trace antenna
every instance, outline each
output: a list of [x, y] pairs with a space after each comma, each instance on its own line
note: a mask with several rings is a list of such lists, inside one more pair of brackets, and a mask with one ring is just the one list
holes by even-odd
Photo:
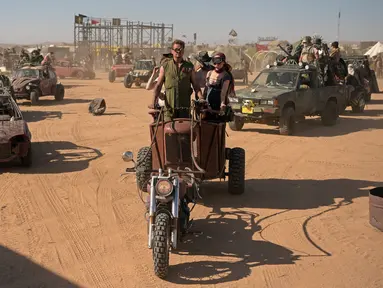
[[336, 36], [338, 43], [340, 39], [340, 27], [341, 11], [341, 0], [339, 0], [339, 10], [338, 14], [337, 29], [337, 38]]

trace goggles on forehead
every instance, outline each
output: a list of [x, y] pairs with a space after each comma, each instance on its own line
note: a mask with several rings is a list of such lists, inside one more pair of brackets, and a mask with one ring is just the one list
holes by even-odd
[[183, 48], [174, 48], [176, 49], [171, 49], [174, 51], [178, 53], [182, 52], [183, 50]]
[[219, 64], [223, 62], [224, 60], [220, 57], [216, 57], [212, 59], [213, 64]]

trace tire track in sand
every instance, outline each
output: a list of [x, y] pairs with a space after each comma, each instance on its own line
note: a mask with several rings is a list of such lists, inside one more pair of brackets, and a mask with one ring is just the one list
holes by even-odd
[[[57, 230], [50, 233], [54, 238], [57, 233], [63, 234], [66, 240], [70, 242], [70, 244], [67, 248], [71, 251], [81, 266], [85, 264], [86, 265], [86, 275], [90, 277], [87, 279], [93, 287], [113, 287], [109, 280], [110, 278], [106, 276], [100, 261], [96, 258], [96, 251], [92, 247], [88, 239], [92, 239], [90, 233], [84, 229], [80, 229], [76, 219], [72, 216], [71, 211], [68, 211], [62, 201], [50, 187], [50, 186], [44, 176], [38, 176], [41, 188], [41, 194], [35, 194], [38, 195], [41, 207], [48, 207], [51, 215], [45, 215], [46, 219], [54, 216], [59, 223], [60, 229], [50, 226], [49, 229]], [[63, 249], [62, 248], [60, 257], [63, 261], [64, 256], [68, 257], [68, 251]], [[71, 265], [68, 262], [67, 265]]]

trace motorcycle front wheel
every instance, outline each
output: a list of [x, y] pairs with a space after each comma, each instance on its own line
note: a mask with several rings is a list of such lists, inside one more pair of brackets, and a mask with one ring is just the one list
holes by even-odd
[[163, 279], [167, 277], [168, 273], [169, 264], [170, 242], [170, 217], [167, 213], [163, 212], [158, 214], [157, 215], [155, 221], [154, 233], [153, 242], [153, 253], [154, 271], [156, 276]]

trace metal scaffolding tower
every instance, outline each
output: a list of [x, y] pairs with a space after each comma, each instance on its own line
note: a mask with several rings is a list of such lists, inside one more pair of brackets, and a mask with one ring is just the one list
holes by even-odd
[[173, 24], [146, 23], [138, 21], [130, 21], [126, 19], [116, 18], [101, 18], [91, 17], [80, 14], [75, 16], [74, 27], [74, 46], [77, 57], [83, 57], [90, 54], [94, 56], [95, 62], [109, 56], [109, 54], [114, 53], [119, 47], [123, 51], [130, 50], [135, 54], [142, 50], [149, 56], [159, 53], [167, 48], [173, 39]]

